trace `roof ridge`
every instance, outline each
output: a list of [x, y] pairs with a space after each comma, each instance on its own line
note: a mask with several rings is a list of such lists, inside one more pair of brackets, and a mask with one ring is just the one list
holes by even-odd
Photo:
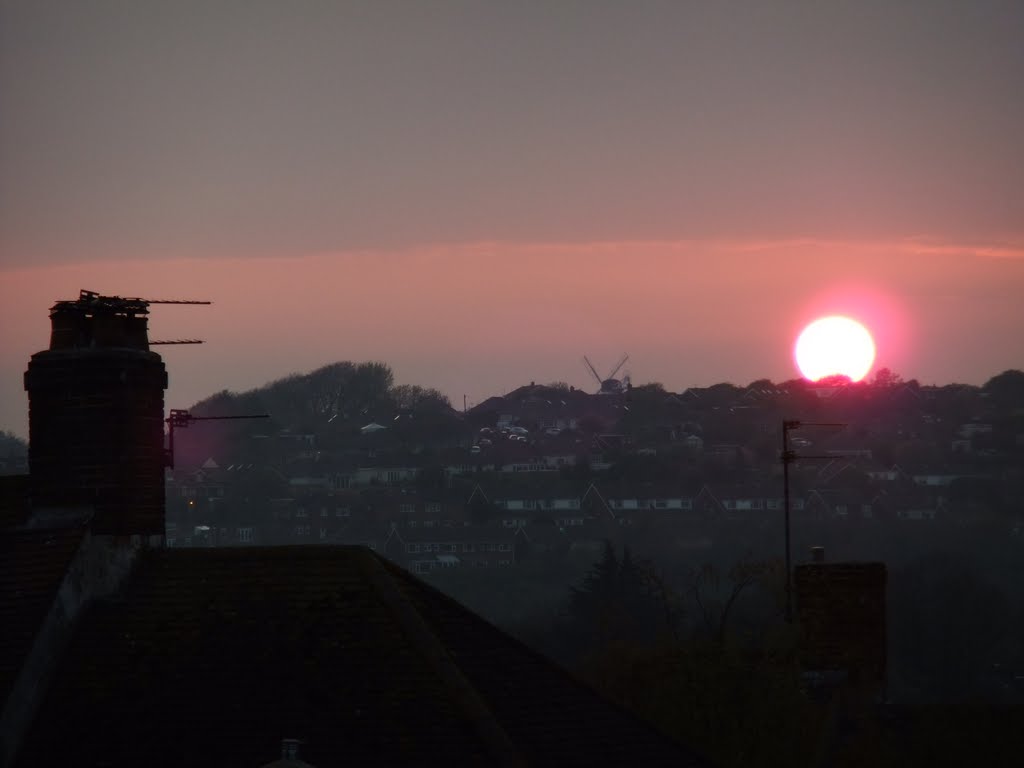
[[480, 695], [462, 672], [454, 660], [412, 604], [394, 582], [391, 575], [375, 555], [369, 553], [359, 559], [361, 568], [382, 601], [394, 616], [414, 647], [420, 652], [446, 688], [453, 694], [457, 705], [467, 717], [478, 737], [497, 765], [521, 767], [527, 764]]

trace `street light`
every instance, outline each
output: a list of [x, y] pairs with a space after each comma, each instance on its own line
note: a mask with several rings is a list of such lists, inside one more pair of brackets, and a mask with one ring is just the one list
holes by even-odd
[[784, 489], [785, 564], [786, 577], [785, 590], [786, 594], [785, 609], [785, 620], [789, 623], [793, 622], [790, 514], [789, 465], [798, 459], [836, 458], [844, 455], [840, 453], [824, 455], [798, 455], [789, 448], [789, 432], [806, 426], [846, 428], [846, 423], [804, 422], [797, 420], [782, 420], [782, 448], [781, 461], [783, 465]]

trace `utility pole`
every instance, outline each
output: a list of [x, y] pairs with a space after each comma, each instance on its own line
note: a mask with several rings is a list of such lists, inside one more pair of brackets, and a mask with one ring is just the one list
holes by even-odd
[[799, 459], [821, 459], [842, 457], [842, 453], [821, 455], [799, 455], [789, 448], [789, 432], [793, 430], [808, 426], [821, 427], [846, 427], [845, 423], [804, 422], [797, 420], [782, 420], [782, 447], [781, 460], [783, 467], [785, 562], [785, 619], [787, 623], [793, 623], [792, 578], [791, 551], [789, 465]]
[[189, 411], [181, 409], [172, 409], [168, 418], [165, 420], [168, 426], [168, 447], [165, 451], [165, 465], [169, 468], [174, 469], [174, 437], [175, 429], [186, 429], [191, 423], [199, 421], [228, 420], [262, 418], [269, 418], [269, 414], [260, 414], [225, 416], [193, 416]]

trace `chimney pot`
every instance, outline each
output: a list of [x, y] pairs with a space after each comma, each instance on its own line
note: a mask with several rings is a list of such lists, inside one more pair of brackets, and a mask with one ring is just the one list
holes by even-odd
[[281, 744], [281, 755], [283, 760], [297, 760], [299, 751], [300, 740], [292, 738], [283, 738]]

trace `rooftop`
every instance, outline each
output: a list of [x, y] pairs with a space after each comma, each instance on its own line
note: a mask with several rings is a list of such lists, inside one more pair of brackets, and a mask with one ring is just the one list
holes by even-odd
[[443, 759], [475, 764], [581, 765], [586, 764], [703, 765], [698, 758], [446, 596], [362, 547], [280, 547], [145, 551], [128, 583], [115, 598], [94, 603], [82, 618], [20, 754], [19, 766], [73, 762], [77, 765], [261, 765], [277, 751], [284, 736], [303, 740], [303, 759], [314, 765], [355, 764], [404, 764]]

